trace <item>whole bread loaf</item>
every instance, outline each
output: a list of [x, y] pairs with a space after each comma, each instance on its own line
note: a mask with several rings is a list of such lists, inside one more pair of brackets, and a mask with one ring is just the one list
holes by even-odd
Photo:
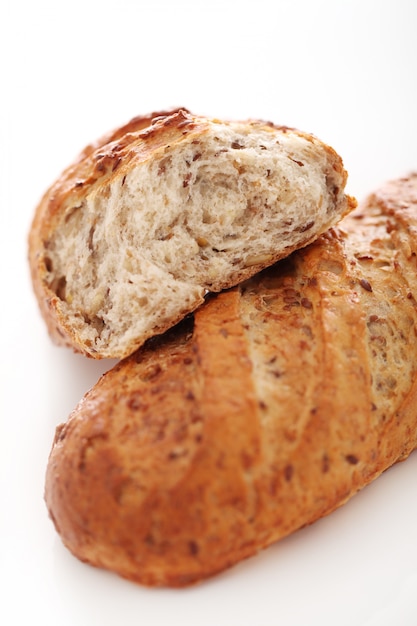
[[417, 173], [384, 186], [334, 229], [320, 237], [316, 242], [233, 289], [212, 297], [193, 315], [113, 368], [91, 389], [57, 433], [48, 464], [45, 495], [49, 512], [64, 543], [78, 558], [146, 585], [185, 586], [217, 573], [305, 525], [333, 511], [395, 462], [405, 459], [417, 445]]
[[137, 118], [86, 149], [47, 192], [38, 206], [29, 237], [29, 253], [34, 289], [50, 332], [55, 341], [96, 358], [127, 356], [151, 337], [167, 329], [201, 305], [208, 290], [216, 292], [234, 285], [315, 239], [354, 207], [355, 201], [344, 194], [347, 176], [340, 158], [332, 149], [311, 135], [262, 121], [227, 122], [195, 116], [182, 108], [169, 114], [159, 113], [146, 118]]

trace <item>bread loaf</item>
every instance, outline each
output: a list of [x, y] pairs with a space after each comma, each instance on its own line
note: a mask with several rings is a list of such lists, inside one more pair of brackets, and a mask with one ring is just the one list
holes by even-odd
[[169, 328], [201, 304], [207, 291], [217, 292], [238, 283], [311, 241], [334, 224], [353, 207], [355, 201], [345, 195], [346, 174], [339, 156], [329, 147], [309, 134], [259, 121], [225, 122], [195, 116], [182, 109], [170, 113], [138, 118], [84, 150], [78, 159], [47, 192], [38, 206], [30, 233], [29, 250], [33, 283], [43, 315], [54, 340], [93, 357], [125, 357], [143, 344], [146, 339]]
[[305, 525], [333, 511], [395, 462], [405, 459], [417, 445], [417, 173], [384, 186], [334, 229], [320, 237], [316, 242], [231, 290], [212, 297], [193, 315], [116, 366], [99, 380], [57, 432], [47, 468], [45, 497], [51, 517], [66, 546], [77, 558], [146, 585], [185, 586], [217, 573]]

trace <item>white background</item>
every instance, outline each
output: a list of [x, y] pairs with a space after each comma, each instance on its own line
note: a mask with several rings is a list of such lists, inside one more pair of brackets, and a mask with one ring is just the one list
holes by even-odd
[[47, 516], [43, 500], [44, 471], [56, 424], [64, 420], [83, 394], [112, 363], [94, 362], [50, 344], [31, 290], [27, 261], [27, 235], [35, 206], [44, 191], [87, 143], [136, 115], [179, 105], [198, 113], [231, 118], [260, 117], [311, 132], [332, 145], [342, 156], [350, 174], [348, 191], [360, 199], [384, 181], [417, 168], [417, 4], [412, 0], [290, 0], [286, 1], [170, 0], [33, 1], [11, 0], [0, 5], [0, 53], [2, 94], [0, 98], [0, 215], [1, 293], [0, 320], [0, 623], [10, 625], [37, 623], [47, 626], [143, 625], [282, 626], [417, 626], [417, 453], [385, 474], [336, 513], [206, 583], [188, 590], [149, 590], [80, 563], [63, 548]]

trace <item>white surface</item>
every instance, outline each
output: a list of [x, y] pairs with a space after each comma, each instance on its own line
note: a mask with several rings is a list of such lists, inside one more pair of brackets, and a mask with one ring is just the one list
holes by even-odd
[[308, 625], [333, 626], [417, 626], [417, 453], [406, 462], [393, 468], [337, 512], [205, 584], [183, 591], [145, 589], [79, 563], [63, 548], [47, 516], [43, 500], [44, 471], [55, 427], [110, 364], [89, 361], [50, 344], [31, 291], [26, 260], [26, 239], [33, 210], [41, 194], [86, 143], [137, 114], [181, 104], [199, 113], [237, 118], [260, 117], [315, 133], [340, 152], [350, 173], [349, 191], [360, 198], [384, 181], [417, 168], [417, 71], [416, 4], [411, 0], [295, 1], [279, 2], [260, 0], [249, 2], [164, 0], [57, 2], [9, 0], [0, 7], [1, 82], [0, 191], [1, 315], [0, 514], [0, 623], [85, 626], [133, 625], [230, 626]]

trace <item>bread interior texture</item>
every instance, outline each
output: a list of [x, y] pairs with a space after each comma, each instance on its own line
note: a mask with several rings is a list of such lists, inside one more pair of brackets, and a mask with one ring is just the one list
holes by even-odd
[[200, 304], [208, 291], [218, 291], [246, 277], [249, 269], [257, 270], [284, 256], [294, 248], [308, 243], [312, 236], [326, 229], [345, 200], [341, 187], [342, 174], [333, 152], [296, 133], [284, 132], [277, 137], [276, 131], [232, 123], [227, 125], [211, 123], [203, 134], [189, 136], [173, 146], [163, 146], [149, 158], [134, 164], [125, 173], [91, 189], [82, 201], [68, 206], [60, 224], [53, 232], [47, 246], [48, 286], [61, 300], [60, 306], [71, 327], [76, 329], [85, 345], [101, 351], [108, 345], [109, 353], [122, 355], [132, 343], [140, 344], [159, 327], [163, 331], [167, 320], [177, 320]]

